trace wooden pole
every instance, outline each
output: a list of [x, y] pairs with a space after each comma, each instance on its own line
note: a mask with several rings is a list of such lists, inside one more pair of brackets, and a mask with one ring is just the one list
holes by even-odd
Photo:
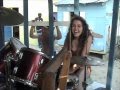
[[[55, 73], [51, 72], [45, 72], [43, 78], [42, 82], [42, 86], [40, 90], [55, 90], [55, 79], [56, 81], [55, 77]], [[45, 83], [48, 82], [50, 83]], [[39, 86], [41, 86], [40, 84]], [[45, 78], [44, 79], [44, 77], [45, 77]]]
[[67, 79], [69, 72], [70, 61], [70, 57], [69, 57], [66, 55], [65, 55], [62, 68], [59, 79], [59, 84], [58, 89], [61, 90], [66, 90], [67, 83]]
[[[67, 52], [67, 56], [66, 54], [63, 61], [63, 64], [60, 75], [59, 80], [59, 82], [58, 89], [62, 90], [66, 90], [67, 83], [67, 79], [69, 74], [69, 70], [71, 57], [70, 54], [69, 56]], [[69, 50], [71, 53], [71, 30], [69, 33]]]

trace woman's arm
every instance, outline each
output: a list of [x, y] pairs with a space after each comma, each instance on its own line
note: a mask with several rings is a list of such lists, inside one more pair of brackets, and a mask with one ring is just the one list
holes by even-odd
[[[62, 35], [58, 26], [55, 26], [57, 33], [57, 35], [54, 35], [55, 39], [58, 40], [62, 38]], [[56, 22], [57, 21], [55, 17], [52, 18], [54, 18], [54, 22]], [[54, 28], [54, 30], [55, 30], [55, 29]]]
[[30, 37], [33, 38], [38, 38], [38, 36], [39, 35], [35, 34], [35, 26], [31, 26], [30, 31]]
[[62, 38], [62, 35], [58, 26], [56, 26], [57, 34], [58, 35], [54, 38], [58, 40]]
[[90, 35], [88, 38], [86, 43], [84, 47], [82, 52], [82, 56], [87, 56], [90, 50], [91, 45], [93, 41], [93, 37]]
[[62, 38], [62, 36], [58, 26], [56, 26], [57, 34], [55, 37], [56, 40], [58, 40]]

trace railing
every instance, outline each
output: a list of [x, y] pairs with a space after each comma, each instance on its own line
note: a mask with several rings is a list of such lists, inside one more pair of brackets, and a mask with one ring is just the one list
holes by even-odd
[[[29, 21], [28, 24], [29, 26], [33, 26], [31, 25], [36, 26], [49, 26], [49, 21], [34, 21], [36, 22]], [[70, 22], [68, 21], [57, 21], [59, 22], [54, 22], [54, 26], [69, 26]], [[23, 24], [24, 23], [20, 24], [19, 25], [19, 26], [23, 26]], [[17, 26], [18, 26], [18, 25], [14, 25]]]

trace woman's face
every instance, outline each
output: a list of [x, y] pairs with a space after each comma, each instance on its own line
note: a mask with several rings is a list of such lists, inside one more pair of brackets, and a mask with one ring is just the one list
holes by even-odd
[[78, 38], [81, 34], [83, 30], [82, 22], [79, 20], [74, 20], [72, 26], [72, 32], [75, 38]]

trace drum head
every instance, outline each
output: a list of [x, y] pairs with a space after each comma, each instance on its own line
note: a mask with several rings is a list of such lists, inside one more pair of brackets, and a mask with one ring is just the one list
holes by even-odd
[[0, 60], [4, 60], [7, 55], [9, 54], [16, 55], [19, 50], [24, 47], [27, 47], [25, 45], [20, 42], [17, 38], [12, 37], [11, 39], [10, 37], [10, 40], [6, 45], [1, 48], [0, 53]]
[[23, 51], [27, 52], [31, 52], [35, 54], [35, 53], [43, 56], [46, 58], [50, 59], [51, 58], [42, 52], [41, 51], [30, 48], [29, 48], [24, 47], [20, 49], [20, 52], [25, 52]]
[[16, 38], [12, 37], [10, 40], [10, 43], [12, 47], [16, 50], [20, 50], [21, 48], [26, 47], [21, 41], [20, 43], [20, 40]]

